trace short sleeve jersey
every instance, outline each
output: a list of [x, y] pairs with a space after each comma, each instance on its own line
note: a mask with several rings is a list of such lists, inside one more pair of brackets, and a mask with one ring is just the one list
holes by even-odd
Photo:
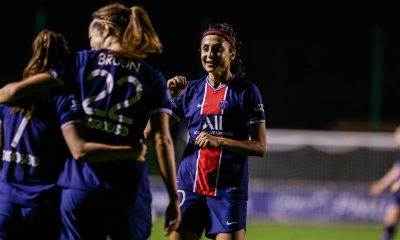
[[[110, 144], [125, 145], [133, 144], [143, 137], [143, 132], [151, 114], [159, 112], [171, 113], [169, 98], [166, 87], [166, 81], [162, 73], [151, 66], [145, 61], [116, 56], [106, 49], [77, 52], [72, 65], [72, 85], [80, 101], [85, 114], [86, 140]], [[84, 190], [99, 190], [110, 189], [123, 190], [132, 186], [136, 182], [135, 172], [140, 170], [132, 159], [99, 164], [78, 163], [72, 159], [67, 162], [65, 170], [61, 176], [59, 183], [63, 186]]]
[[80, 107], [74, 95], [59, 92], [53, 95], [47, 94], [41, 94], [40, 97], [33, 97], [16, 103], [12, 105], [0, 104], [0, 117], [3, 135], [2, 138], [3, 143], [2, 150], [2, 167], [0, 171], [0, 198], [4, 197], [8, 199], [13, 199], [21, 204], [35, 204], [39, 201], [41, 194], [56, 187], [57, 180], [62, 168], [68, 153], [65, 142], [62, 136], [61, 129], [64, 125], [80, 121], [82, 115]]
[[265, 122], [265, 116], [262, 98], [256, 85], [238, 77], [234, 77], [228, 85], [223, 85], [216, 89], [209, 84], [207, 76], [197, 80], [189, 81], [187, 89], [183, 94], [172, 101], [172, 108], [174, 116], [187, 118], [188, 123], [189, 141], [182, 158], [178, 171], [178, 189], [191, 191], [202, 194], [212, 196], [227, 197], [247, 199], [248, 183], [248, 167], [247, 156], [237, 154], [226, 149], [206, 148], [199, 148], [194, 145], [195, 139], [200, 132], [204, 131], [214, 136], [229, 138], [237, 140], [248, 140], [250, 136], [248, 128], [250, 124]]

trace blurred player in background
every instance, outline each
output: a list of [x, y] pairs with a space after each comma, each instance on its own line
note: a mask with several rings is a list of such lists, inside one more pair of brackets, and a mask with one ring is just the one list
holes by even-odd
[[171, 239], [199, 240], [204, 230], [207, 237], [220, 240], [245, 239], [248, 190], [248, 156], [264, 156], [267, 150], [265, 116], [262, 98], [256, 85], [244, 79], [244, 71], [240, 54], [241, 44], [231, 26], [226, 23], [217, 23], [210, 26], [202, 35], [200, 48], [201, 52], [201, 60], [203, 67], [208, 74], [198, 80], [188, 81], [182, 76], [177, 76], [169, 80], [167, 84], [173, 98], [172, 110], [177, 118], [183, 117], [188, 120], [189, 140], [184, 152], [178, 171], [178, 187], [180, 195], [180, 203], [182, 215], [182, 221], [177, 231], [171, 235]]
[[[109, 161], [128, 158], [137, 158], [142, 151], [141, 146], [136, 149], [128, 146], [112, 146], [84, 141], [81, 135], [83, 112], [75, 96], [62, 89], [56, 89], [46, 92], [8, 104], [0, 104], [0, 144], [2, 151], [2, 167], [0, 171], [0, 239], [60, 239], [60, 217], [59, 212], [60, 190], [57, 186], [57, 180], [67, 157], [71, 156], [68, 152], [67, 145], [76, 161]], [[59, 33], [43, 29], [33, 41], [33, 54], [23, 73], [24, 79], [36, 74], [50, 71], [63, 65], [70, 55], [69, 49], [65, 38]]]
[[[398, 152], [394, 163], [391, 169], [389, 169], [385, 175], [377, 181], [373, 183], [370, 187], [370, 194], [374, 196], [379, 196], [385, 189], [390, 188], [390, 190], [393, 195], [393, 201], [387, 209], [384, 220], [384, 226], [385, 226], [383, 235], [381, 239], [384, 240], [393, 240], [396, 231], [396, 227], [400, 219], [400, 152]], [[394, 132], [394, 139], [396, 147], [400, 150], [400, 126], [397, 126]]]

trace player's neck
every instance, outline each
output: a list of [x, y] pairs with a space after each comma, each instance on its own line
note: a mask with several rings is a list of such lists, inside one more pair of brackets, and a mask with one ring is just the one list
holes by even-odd
[[222, 85], [226, 84], [233, 78], [233, 74], [229, 72], [229, 73], [224, 74], [220, 75], [209, 74], [208, 79], [209, 84], [210, 84], [215, 88], [217, 88]]
[[110, 38], [106, 38], [103, 44], [104, 48], [105, 48], [115, 51], [121, 51], [122, 47], [120, 42], [114, 37], [108, 37]]

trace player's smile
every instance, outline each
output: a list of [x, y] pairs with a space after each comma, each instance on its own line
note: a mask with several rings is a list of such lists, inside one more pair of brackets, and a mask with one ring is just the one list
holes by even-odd
[[223, 38], [219, 36], [215, 35], [209, 35], [202, 38], [201, 51], [201, 59], [204, 67], [206, 71], [210, 72], [219, 69], [223, 70], [228, 68], [230, 61], [231, 54], [230, 53], [230, 46], [228, 42]]
[[206, 61], [205, 65], [209, 68], [216, 68], [218, 66], [216, 61]]

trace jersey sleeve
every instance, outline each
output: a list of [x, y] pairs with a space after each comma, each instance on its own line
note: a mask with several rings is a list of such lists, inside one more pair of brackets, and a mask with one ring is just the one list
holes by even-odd
[[70, 85], [72, 80], [74, 79], [72, 69], [73, 71], [73, 64], [74, 60], [72, 57], [67, 59], [62, 64], [55, 66], [54, 66], [50, 69], [50, 73], [55, 80], [62, 86], [66, 86]]
[[76, 97], [72, 93], [66, 92], [62, 92], [64, 93], [61, 93], [55, 97], [55, 105], [57, 113], [61, 127], [62, 128], [67, 125], [69, 124], [78, 123], [82, 122], [83, 116], [83, 112], [81, 106], [78, 101]]
[[[171, 105], [172, 115], [178, 122], [182, 120], [182, 118], [187, 117], [190, 115], [190, 109], [187, 107], [191, 101], [194, 101], [192, 95], [193, 97], [193, 89], [198, 89], [199, 83], [198, 85], [199, 81], [197, 80], [190, 80], [184, 92], [180, 95], [171, 101]], [[202, 87], [200, 83], [201, 88], [203, 88], [203, 85]]]
[[74, 58], [68, 58], [63, 65], [57, 66], [58, 67], [53, 67], [50, 69], [50, 73], [55, 80], [62, 86], [70, 87], [76, 85], [76, 79], [75, 75], [79, 73], [78, 68], [79, 64], [87, 57], [85, 53], [85, 51], [75, 52]]
[[181, 95], [172, 100], [171, 101], [172, 116], [178, 121], [180, 121], [182, 116], [183, 116], [183, 98], [184, 94], [182, 95]]
[[265, 115], [264, 106], [263, 102], [262, 97], [258, 88], [256, 85], [252, 84], [248, 90], [244, 93], [243, 106], [245, 116], [247, 116], [247, 123], [248, 125], [256, 123], [265, 122]]

